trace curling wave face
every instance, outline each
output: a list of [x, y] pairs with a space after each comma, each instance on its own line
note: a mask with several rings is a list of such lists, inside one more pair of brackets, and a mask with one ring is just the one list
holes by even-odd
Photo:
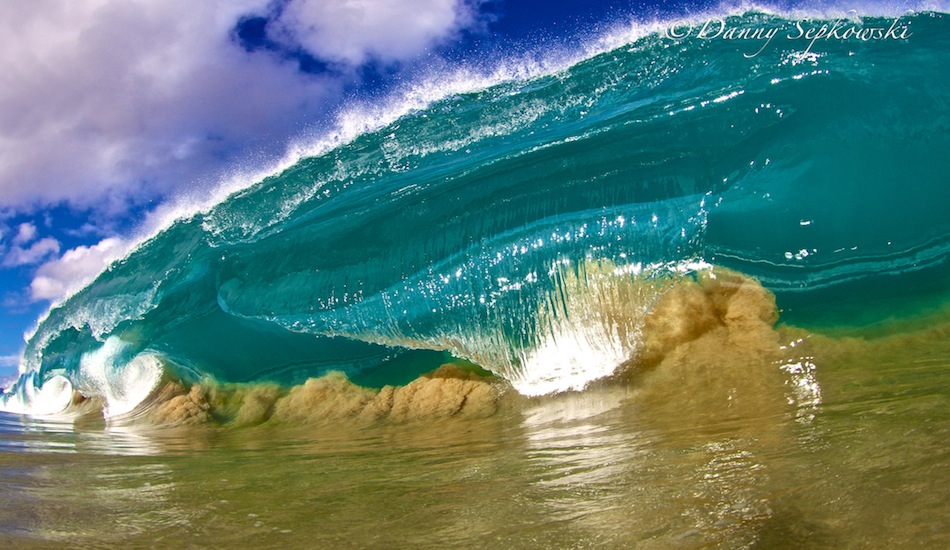
[[[158, 386], [166, 368], [178, 380], [296, 384], [337, 370], [364, 387], [403, 384], [453, 358], [472, 360], [529, 395], [580, 388], [641, 356], [648, 313], [667, 290], [715, 263], [754, 276], [803, 317], [827, 304], [828, 293], [863, 300], [879, 295], [881, 286], [946, 285], [950, 224], [945, 207], [950, 139], [950, 21], [940, 13], [901, 16], [913, 36], [897, 40], [825, 40], [808, 49], [801, 40], [777, 40], [750, 59], [748, 42], [654, 33], [555, 72], [450, 96], [332, 149], [301, 161], [160, 232], [51, 312], [27, 343], [18, 383], [2, 397], [6, 409], [28, 410], [48, 382], [107, 400], [110, 414], [124, 414]], [[779, 15], [748, 13], [721, 20], [732, 29], [795, 29], [795, 21]], [[879, 28], [894, 19], [866, 18], [853, 24]]]

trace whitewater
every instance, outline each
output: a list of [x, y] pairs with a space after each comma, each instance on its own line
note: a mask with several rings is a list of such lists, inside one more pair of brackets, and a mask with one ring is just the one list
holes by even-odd
[[185, 383], [272, 383], [289, 387], [335, 372], [368, 389], [405, 384], [447, 362], [475, 364], [529, 396], [580, 389], [641, 360], [650, 335], [645, 329], [657, 303], [673, 289], [739, 271], [773, 294], [784, 322], [840, 324], [860, 302], [871, 317], [884, 315], [895, 296], [908, 303], [926, 302], [932, 290], [946, 288], [950, 227], [945, 208], [948, 137], [948, 21], [941, 11], [858, 16], [743, 9], [625, 28], [550, 62], [511, 62], [486, 77], [461, 74], [443, 83], [417, 86], [382, 108], [349, 111], [331, 137], [297, 149], [279, 168], [206, 204], [195, 204], [48, 313], [26, 343], [18, 381], [2, 395], [4, 410], [40, 414], [62, 412], [78, 395], [101, 400], [107, 417], [131, 412], [169, 378]]

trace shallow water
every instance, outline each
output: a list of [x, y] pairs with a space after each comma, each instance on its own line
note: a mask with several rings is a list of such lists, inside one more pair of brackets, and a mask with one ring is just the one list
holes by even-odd
[[[273, 425], [239, 428], [212, 426], [165, 428], [107, 425], [94, 416], [61, 423], [3, 415], [0, 424], [0, 529], [8, 547], [41, 547], [64, 543], [82, 547], [365, 547], [660, 548], [752, 547], [831, 548], [943, 548], [950, 545], [950, 347], [946, 324], [873, 338], [853, 336], [833, 339], [789, 329], [780, 332], [790, 339], [784, 362], [705, 371], [696, 366], [689, 380], [659, 370], [577, 392], [532, 399], [511, 396], [498, 413], [487, 418], [309, 426]], [[695, 382], [708, 389], [701, 397], [692, 389]]]

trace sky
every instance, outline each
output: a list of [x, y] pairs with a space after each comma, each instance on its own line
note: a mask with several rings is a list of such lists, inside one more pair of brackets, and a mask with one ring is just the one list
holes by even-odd
[[515, 53], [539, 53], [571, 46], [629, 22], [699, 10], [715, 3], [707, 0], [567, 0], [69, 0], [11, 0], [0, 5], [0, 141], [0, 379], [14, 372], [25, 337], [42, 313], [126, 253], [133, 243], [162, 225], [185, 205], [206, 202], [249, 174], [263, 174], [300, 145], [319, 138], [334, 126], [338, 116], [357, 104], [378, 102], [434, 67], [489, 65]]

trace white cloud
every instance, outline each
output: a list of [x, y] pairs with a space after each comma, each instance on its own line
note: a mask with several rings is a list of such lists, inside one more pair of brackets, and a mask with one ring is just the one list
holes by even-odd
[[[59, 243], [54, 239], [44, 239], [30, 247], [24, 247], [37, 238], [37, 228], [34, 224], [27, 222], [18, 225], [11, 241], [12, 247], [8, 250], [6, 243], [0, 243], [0, 255], [1, 259], [0, 266], [7, 267], [13, 267], [36, 264], [44, 260], [48, 256], [59, 252]], [[0, 232], [0, 240], [10, 228], [4, 227], [5, 231]]]
[[36, 238], [37, 233], [37, 229], [35, 225], [31, 223], [23, 223], [18, 226], [18, 230], [17, 234], [12, 241], [14, 245], [22, 245], [30, 242]]
[[38, 270], [30, 286], [32, 300], [47, 300], [56, 302], [88, 283], [113, 261], [125, 254], [128, 248], [128, 242], [112, 236], [92, 246], [82, 246], [66, 251], [61, 257], [43, 264]]
[[284, 140], [314, 118], [325, 100], [334, 98], [339, 86], [327, 78], [302, 75], [293, 64], [268, 56], [248, 53], [232, 41], [231, 30], [242, 15], [266, 7], [266, 1], [215, 2], [120, 0], [50, 0], [6, 4], [0, 12], [0, 139], [0, 203], [17, 206], [62, 201], [99, 210], [124, 209], [127, 195], [159, 196], [189, 186], [248, 156], [281, 154]]
[[[19, 366], [20, 354], [13, 354], [9, 355], [4, 355], [0, 356], [0, 389], [8, 389], [17, 381], [18, 375], [16, 374]], [[13, 372], [2, 372], [5, 370], [13, 370]]]
[[57, 254], [60, 250], [60, 243], [54, 238], [50, 237], [46, 237], [35, 242], [27, 248], [19, 246], [14, 246], [9, 250], [4, 258], [2, 265], [6, 267], [12, 267], [38, 264], [50, 256]]
[[331, 2], [324, 0], [295, 0], [285, 8], [277, 24], [285, 34], [285, 38], [296, 42], [313, 54], [323, 59], [355, 65], [361, 64], [369, 58], [391, 61], [416, 57], [433, 44], [452, 36], [463, 28], [473, 25], [478, 20], [475, 4], [461, 0], [339, 0]]
[[65, 233], [70, 236], [75, 237], [104, 236], [108, 234], [108, 231], [89, 222], [87, 222], [82, 224], [79, 228], [71, 229], [66, 229]]
[[356, 65], [370, 58], [393, 61], [418, 57], [428, 47], [477, 22], [473, 0], [289, 0], [271, 27], [283, 39], [307, 49], [316, 57], [342, 64], [333, 75], [303, 74], [295, 60], [266, 51], [246, 52], [235, 39], [235, 26], [244, 17], [269, 13], [270, 0], [213, 1], [169, 0], [37, 0], [6, 3], [0, 11], [0, 130], [0, 206], [27, 208], [64, 201], [71, 205], [121, 215], [132, 196], [139, 201], [213, 185], [216, 176], [240, 162], [248, 169], [282, 156], [290, 140], [310, 130], [339, 103], [345, 79], [354, 77]]

